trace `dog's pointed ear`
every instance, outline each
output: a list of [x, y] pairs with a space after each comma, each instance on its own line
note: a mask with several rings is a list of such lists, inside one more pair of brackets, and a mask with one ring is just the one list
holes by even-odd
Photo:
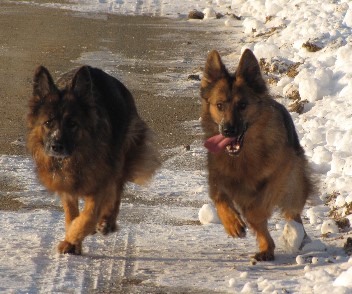
[[39, 66], [36, 70], [34, 75], [33, 82], [33, 99], [37, 101], [37, 102], [42, 101], [44, 101], [47, 96], [49, 96], [49, 94], [56, 93], [57, 89], [51, 76], [48, 70], [43, 66]]
[[227, 72], [225, 66], [222, 61], [219, 54], [216, 50], [212, 50], [208, 55], [205, 67], [201, 84], [203, 88], [204, 87], [212, 83], [225, 76], [226, 76]]
[[256, 58], [250, 49], [246, 49], [243, 53], [240, 59], [239, 65], [236, 71], [236, 80], [241, 79], [245, 81], [248, 86], [258, 93], [263, 93], [267, 91], [266, 84], [262, 76], [259, 64]]
[[82, 67], [78, 69], [78, 70], [74, 76], [72, 82], [71, 89], [74, 92], [75, 96], [80, 98], [81, 99], [88, 99], [92, 97], [92, 93], [93, 85], [89, 68], [88, 66], [82, 66]]

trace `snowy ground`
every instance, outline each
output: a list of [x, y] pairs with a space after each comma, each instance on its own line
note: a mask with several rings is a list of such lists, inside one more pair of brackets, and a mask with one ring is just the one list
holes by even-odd
[[[304, 107], [301, 114], [292, 113], [303, 146], [320, 182], [317, 206], [308, 206], [304, 213], [306, 229], [313, 241], [300, 252], [288, 252], [281, 237], [292, 224], [290, 233], [300, 233], [293, 223], [287, 226], [276, 214], [269, 225], [277, 245], [276, 260], [252, 265], [248, 257], [256, 251], [254, 236], [249, 233], [247, 239], [235, 240], [226, 237], [222, 227], [215, 218], [205, 225], [199, 225], [199, 213], [203, 223], [213, 216], [210, 205], [200, 209], [208, 200], [206, 184], [206, 170], [193, 167], [204, 161], [205, 155], [201, 142], [193, 142], [190, 152], [180, 148], [164, 151], [172, 155], [157, 175], [149, 188], [141, 188], [131, 185], [127, 188], [127, 198], [122, 207], [120, 232], [107, 238], [95, 236], [86, 239], [84, 257], [60, 256], [55, 253], [56, 242], [63, 236], [63, 215], [56, 197], [46, 197], [46, 192], [36, 181], [31, 160], [21, 157], [0, 156], [0, 176], [24, 189], [12, 192], [27, 207], [19, 212], [1, 212], [0, 241], [0, 293], [85, 292], [92, 289], [107, 290], [112, 281], [118, 281], [128, 289], [149, 289], [149, 293], [159, 289], [170, 292], [273, 293], [352, 293], [352, 259], [342, 251], [348, 237], [352, 237], [351, 228], [346, 219], [352, 223], [352, 150], [349, 145], [352, 140], [352, 4], [347, 1], [303, 0], [290, 1], [286, 0], [208, 1], [132, 1], [86, 0], [63, 4], [43, 4], [76, 11], [149, 15], [184, 18], [191, 9], [206, 10], [206, 19], [198, 21], [205, 27], [231, 27], [240, 23], [230, 15], [241, 16], [243, 35], [236, 43], [244, 43], [243, 48], [251, 48], [258, 58], [266, 58], [262, 62], [263, 68], [269, 79], [273, 94], [285, 101], [293, 97], [295, 103]], [[232, 39], [223, 41], [229, 50], [224, 59], [227, 64], [236, 64], [239, 53], [233, 51]], [[198, 122], [186, 122], [184, 128], [197, 129]], [[211, 18], [215, 11], [225, 16], [219, 19]]]

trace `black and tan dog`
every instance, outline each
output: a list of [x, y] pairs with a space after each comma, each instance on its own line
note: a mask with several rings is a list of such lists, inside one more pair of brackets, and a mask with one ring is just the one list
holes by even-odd
[[274, 259], [275, 244], [268, 230], [268, 221], [275, 207], [281, 209], [283, 216], [288, 220], [293, 220], [302, 223], [301, 213], [308, 197], [313, 191], [313, 185], [304, 152], [299, 142], [292, 119], [285, 107], [274, 100], [269, 94], [258, 63], [252, 52], [247, 49], [242, 56], [235, 74], [230, 74], [225, 67], [217, 51], [212, 51], [208, 56], [201, 85], [202, 109], [202, 124], [206, 139], [205, 145], [208, 149], [209, 190], [210, 196], [216, 205], [217, 211], [227, 233], [234, 237], [244, 237], [246, 224], [250, 226], [256, 234], [260, 251], [255, 255], [256, 259], [262, 261]]
[[[66, 232], [65, 239], [58, 246], [59, 253], [81, 254], [82, 240], [97, 230], [104, 234], [116, 231], [116, 221], [120, 205], [122, 191], [127, 181], [143, 184], [152, 176], [160, 164], [158, 153], [153, 144], [152, 133], [143, 120], [139, 117], [132, 95], [121, 82], [99, 69], [85, 66], [64, 75], [56, 85], [47, 69], [41, 66], [35, 71], [33, 90], [33, 95], [29, 102], [28, 125], [29, 129], [27, 145], [36, 164], [39, 178], [47, 189], [60, 195], [65, 212]], [[79, 197], [85, 201], [83, 210], [79, 212]]]

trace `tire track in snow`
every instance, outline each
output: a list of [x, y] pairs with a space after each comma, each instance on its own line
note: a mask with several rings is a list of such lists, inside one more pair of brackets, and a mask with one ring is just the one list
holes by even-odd
[[130, 227], [126, 236], [124, 250], [125, 258], [123, 270], [121, 274], [121, 276], [123, 280], [127, 281], [131, 280], [135, 271], [136, 253], [136, 241], [135, 234], [132, 230], [132, 227]]
[[112, 285], [118, 288], [124, 287], [124, 291], [133, 279], [133, 275], [135, 271], [135, 238], [131, 224], [126, 225], [126, 229], [118, 231], [117, 233], [107, 236], [96, 236], [89, 246], [88, 251], [80, 258], [86, 258], [87, 260], [89, 270], [85, 271], [84, 274], [82, 284], [82, 288], [91, 291], [98, 291], [102, 289], [111, 289]]

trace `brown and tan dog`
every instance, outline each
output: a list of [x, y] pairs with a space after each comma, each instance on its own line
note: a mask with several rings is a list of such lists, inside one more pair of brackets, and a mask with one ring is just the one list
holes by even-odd
[[202, 124], [206, 140], [205, 145], [208, 149], [209, 190], [210, 196], [216, 205], [217, 211], [227, 233], [234, 237], [244, 237], [247, 223], [256, 234], [259, 245], [259, 252], [254, 256], [258, 261], [274, 260], [275, 243], [269, 233], [267, 223], [275, 207], [279, 208], [286, 219], [302, 223], [301, 213], [308, 197], [313, 191], [313, 185], [304, 152], [299, 142], [292, 119], [284, 106], [272, 99], [268, 92], [265, 81], [262, 77], [257, 60], [251, 51], [247, 49], [242, 56], [235, 74], [230, 74], [225, 67], [217, 51], [212, 51], [208, 56], [201, 84], [202, 110]]
[[[83, 240], [88, 235], [98, 231], [104, 235], [117, 230], [116, 222], [124, 186], [127, 181], [143, 184], [149, 179], [160, 165], [159, 155], [153, 144], [152, 133], [143, 120], [139, 117], [132, 95], [121, 82], [99, 69], [85, 66], [64, 75], [56, 85], [47, 69], [41, 65], [36, 71], [34, 77], [33, 94], [29, 102], [28, 125], [29, 129], [27, 146], [36, 164], [39, 178], [48, 190], [58, 193], [61, 198], [65, 212], [66, 232], [65, 238], [58, 246], [59, 253], [81, 254]], [[81, 197], [85, 202], [83, 210], [79, 212], [79, 201]]]

